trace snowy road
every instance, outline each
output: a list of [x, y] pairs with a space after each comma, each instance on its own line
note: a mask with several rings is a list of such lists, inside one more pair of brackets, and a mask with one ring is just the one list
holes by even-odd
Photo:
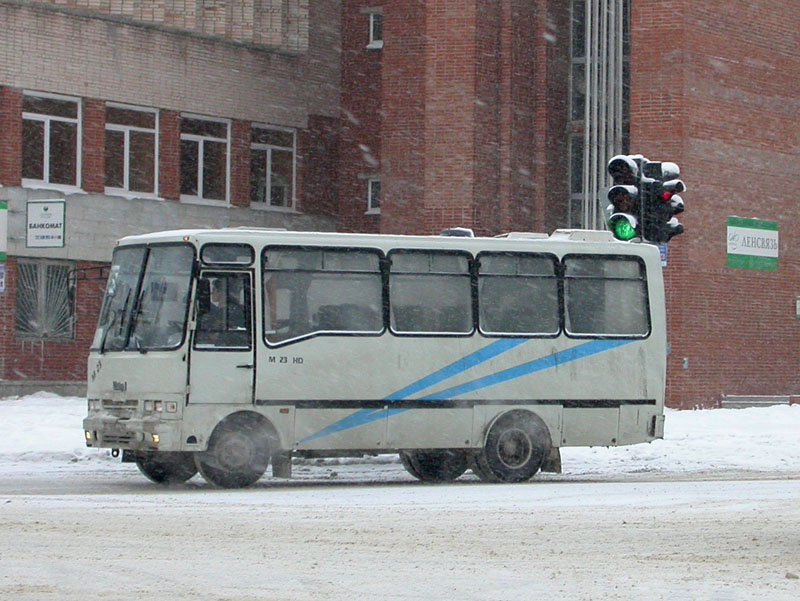
[[[165, 489], [150, 484], [129, 466], [88, 464], [66, 470], [0, 477], [0, 599], [29, 600], [141, 599], [198, 600], [535, 600], [797, 600], [800, 591], [800, 479], [795, 475], [772, 479], [764, 475], [736, 481], [684, 475], [630, 476], [618, 482], [556, 476], [521, 485], [486, 485], [470, 479], [454, 485], [422, 485], [409, 480], [396, 464], [311, 468], [295, 482], [265, 480], [247, 491], [216, 491], [195, 479], [188, 485]], [[382, 482], [367, 482], [367, 471]]]
[[415, 483], [393, 457], [357, 461], [296, 463], [294, 481], [265, 478], [250, 489], [235, 491], [212, 490], [199, 477], [171, 489], [150, 484], [134, 467], [82, 446], [80, 420], [85, 411], [85, 400], [40, 397], [0, 401], [0, 420], [8, 434], [0, 440], [0, 601], [168, 600], [173, 601], [351, 601], [576, 600], [797, 601], [800, 593], [800, 407], [668, 413], [666, 439], [653, 444], [614, 449], [565, 449], [563, 473], [516, 485], [485, 485], [469, 474], [456, 484], [434, 486]]

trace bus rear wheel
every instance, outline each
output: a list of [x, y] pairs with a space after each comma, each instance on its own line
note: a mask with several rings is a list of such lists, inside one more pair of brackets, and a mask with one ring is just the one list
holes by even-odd
[[539, 471], [552, 445], [548, 429], [539, 417], [527, 411], [512, 411], [498, 418], [490, 428], [484, 448], [474, 457], [473, 471], [482, 480], [490, 482], [504, 482], [509, 483], [526, 481]]
[[249, 486], [259, 480], [268, 467], [271, 451], [270, 437], [266, 428], [257, 420], [245, 415], [234, 415], [219, 423], [211, 435], [207, 450], [195, 454], [195, 461], [198, 470], [207, 482], [216, 487], [223, 488], [241, 488]]
[[194, 476], [197, 472], [193, 456], [189, 453], [173, 452], [145, 452], [135, 454], [135, 461], [138, 468], [148, 479], [158, 484], [171, 484], [185, 482]]
[[414, 477], [425, 482], [445, 482], [455, 480], [467, 470], [468, 466], [467, 454], [454, 450], [439, 450], [435, 451], [400, 451], [400, 459], [406, 470]]

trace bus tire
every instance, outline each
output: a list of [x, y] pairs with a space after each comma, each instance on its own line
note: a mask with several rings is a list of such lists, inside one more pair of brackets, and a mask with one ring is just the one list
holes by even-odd
[[135, 462], [140, 472], [153, 482], [166, 485], [186, 482], [197, 473], [194, 459], [191, 453], [175, 452], [144, 452], [135, 454]]
[[515, 410], [502, 415], [490, 427], [484, 448], [475, 456], [473, 470], [479, 478], [485, 481], [510, 483], [527, 481], [540, 469], [552, 446], [551, 438], [547, 427], [539, 417], [527, 411]]
[[197, 469], [208, 483], [218, 488], [241, 488], [249, 486], [259, 480], [268, 467], [272, 450], [272, 437], [263, 417], [251, 414], [241, 413], [231, 415], [218, 424], [212, 434], [206, 451], [198, 452], [195, 457]]
[[468, 469], [468, 460], [465, 453], [459, 451], [446, 449], [433, 451], [400, 451], [400, 458], [403, 465], [409, 474], [424, 482], [446, 482], [454, 480], [461, 476]]

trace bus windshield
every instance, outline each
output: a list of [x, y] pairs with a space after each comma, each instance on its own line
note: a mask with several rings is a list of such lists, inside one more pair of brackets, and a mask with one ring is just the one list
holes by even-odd
[[189, 309], [188, 304], [194, 255], [193, 247], [186, 245], [165, 245], [148, 247], [122, 247], [115, 251], [100, 318], [91, 349], [102, 352], [129, 350], [140, 351], [175, 348], [182, 344]]

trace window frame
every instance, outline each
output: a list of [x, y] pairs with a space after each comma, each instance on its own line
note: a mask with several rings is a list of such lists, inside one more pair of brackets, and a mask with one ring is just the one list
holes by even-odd
[[[230, 204], [231, 168], [231, 147], [232, 125], [231, 119], [206, 116], [189, 113], [182, 113], [179, 120], [180, 142], [189, 141], [198, 143], [198, 159], [196, 171], [197, 195], [192, 195], [180, 193], [180, 201], [195, 204], [201, 204], [221, 206]], [[204, 164], [203, 147], [206, 142], [221, 142], [225, 143], [226, 154], [225, 167], [224, 199], [205, 198], [203, 194], [203, 170]], [[226, 126], [226, 137], [222, 138], [206, 135], [183, 133], [182, 126], [184, 119], [189, 120], [204, 121], [222, 124]], [[182, 167], [182, 149], [179, 149], [179, 180], [183, 178]]]
[[[144, 107], [119, 103], [107, 102], [105, 107], [152, 114], [156, 117], [153, 129], [136, 126], [124, 125], [109, 122], [107, 116], [105, 122], [105, 131], [113, 131], [122, 132], [124, 136], [123, 165], [123, 187], [119, 188], [105, 185], [105, 194], [123, 196], [129, 198], [159, 198], [159, 146], [160, 124], [160, 109], [149, 107]], [[153, 192], [130, 191], [130, 173], [131, 167], [130, 144], [130, 135], [132, 131], [143, 133], [152, 133], [154, 138]]]
[[[16, 265], [16, 274], [17, 284], [15, 300], [14, 329], [15, 337], [20, 340], [33, 341], [74, 341], [76, 337], [76, 326], [77, 284], [75, 275], [76, 271], [74, 262], [44, 258], [21, 258]], [[34, 290], [37, 315], [44, 315], [48, 307], [48, 292], [51, 288], [47, 282], [47, 266], [54, 266], [66, 269], [66, 283], [67, 287], [66, 300], [69, 304], [68, 309], [68, 332], [60, 335], [45, 335], [40, 327], [37, 333], [22, 332], [19, 328], [21, 304], [20, 299], [20, 291], [25, 289], [21, 285], [21, 269], [23, 265], [36, 265], [36, 286]], [[43, 319], [41, 321], [49, 324], [49, 320]]]
[[[42, 188], [68, 192], [80, 191], [82, 183], [82, 98], [57, 94], [24, 90], [22, 96], [72, 102], [77, 106], [77, 117], [75, 118], [21, 111], [21, 121], [34, 121], [44, 123], [43, 150], [42, 163], [43, 179], [21, 178], [21, 186], [29, 188]], [[53, 121], [65, 123], [72, 123], [76, 125], [75, 164], [75, 184], [50, 183], [50, 137], [51, 125]], [[26, 143], [23, 139], [22, 146]]]
[[[252, 187], [248, 191], [250, 198], [250, 209], [289, 212], [296, 212], [297, 147], [297, 129], [257, 123], [251, 125], [251, 137], [250, 150], [266, 151], [266, 175], [264, 203], [252, 202]], [[286, 206], [271, 205], [272, 171], [272, 157], [275, 150], [286, 152], [291, 152], [292, 164], [290, 203]], [[292, 146], [290, 147], [252, 141], [252, 133], [255, 129], [288, 133], [292, 135]], [[251, 158], [250, 174], [252, 178], [252, 160]]]

